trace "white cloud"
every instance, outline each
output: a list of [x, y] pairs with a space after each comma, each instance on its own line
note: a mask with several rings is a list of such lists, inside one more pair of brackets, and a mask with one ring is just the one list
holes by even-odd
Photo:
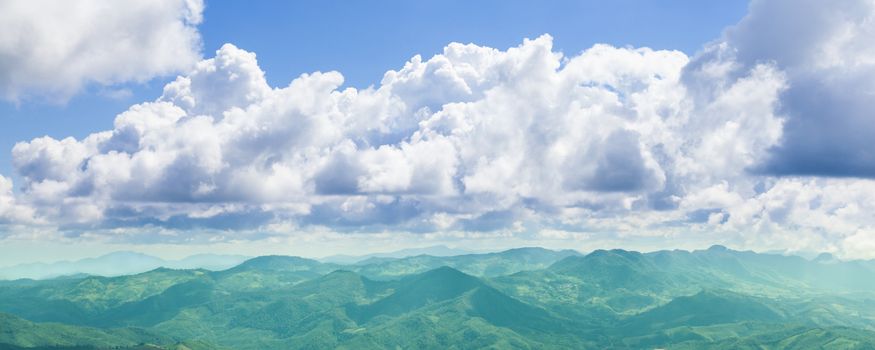
[[697, 195], [698, 200], [707, 200], [703, 207], [720, 207], [728, 218], [721, 223], [710, 225], [705, 229], [726, 233], [740, 233], [736, 243], [744, 246], [809, 251], [834, 251], [847, 257], [862, 258], [871, 258], [871, 251], [865, 252], [861, 249], [852, 249], [852, 241], [865, 245], [875, 244], [875, 237], [866, 234], [875, 228], [875, 201], [875, 181], [859, 179], [820, 179], [782, 178], [774, 181], [767, 190], [749, 197], [727, 191], [727, 185], [719, 185]]
[[[35, 204], [66, 200], [71, 208], [66, 214], [43, 209], [43, 214], [62, 222], [102, 221], [122, 207], [144, 215], [165, 218], [192, 212], [218, 215], [215, 208], [234, 208], [233, 212], [262, 211], [269, 205], [303, 207], [311, 222], [333, 220], [332, 215], [348, 215], [349, 224], [429, 225], [434, 215], [444, 215], [441, 221], [462, 223], [470, 229], [500, 227], [564, 208], [627, 210], [649, 209], [648, 194], [665, 190], [670, 179], [693, 187], [719, 179], [737, 179], [757, 157], [756, 152], [779, 137], [780, 121], [770, 113], [776, 94], [782, 87], [781, 76], [764, 66], [718, 92], [715, 99], [702, 106], [689, 103], [680, 76], [688, 58], [680, 52], [596, 46], [578, 56], [566, 58], [552, 50], [552, 38], [544, 36], [505, 51], [451, 43], [442, 54], [423, 62], [418, 56], [398, 71], [389, 71], [378, 88], [337, 90], [344, 78], [337, 72], [304, 74], [284, 88], [269, 88], [253, 54], [225, 44], [214, 57], [197, 64], [193, 71], [168, 84], [159, 100], [134, 106], [117, 117], [113, 130], [96, 133], [83, 140], [42, 138], [17, 144], [13, 152], [15, 167], [26, 180], [23, 196]], [[727, 142], [734, 150], [717, 164], [713, 153], [725, 151]], [[350, 197], [370, 204], [347, 211]], [[688, 189], [674, 188], [671, 195], [683, 196]], [[273, 216], [286, 216], [285, 212], [266, 209]], [[241, 203], [245, 206], [213, 206], [222, 203]], [[86, 217], [64, 217], [82, 212]]]
[[[796, 76], [774, 61], [744, 62], [730, 42], [716, 43], [692, 61], [682, 52], [596, 46], [571, 57], [552, 50], [552, 38], [543, 36], [504, 51], [470, 44], [449, 44], [442, 53], [426, 60], [416, 56], [397, 71], [386, 72], [381, 84], [367, 89], [341, 88], [343, 77], [337, 72], [303, 74], [284, 87], [269, 87], [253, 53], [227, 45], [166, 86], [158, 100], [139, 104], [117, 116], [112, 130], [96, 133], [82, 140], [41, 138], [15, 145], [12, 160], [24, 180], [21, 193], [5, 200], [32, 208], [33, 216], [68, 230], [86, 230], [91, 235], [120, 234], [127, 240], [178, 242], [250, 239], [309, 230], [405, 232], [462, 237], [513, 237], [533, 240], [626, 242], [633, 246], [686, 247], [721, 242], [742, 248], [814, 250], [823, 247], [852, 256], [865, 255], [849, 247], [875, 230], [873, 181], [854, 179], [777, 178], [753, 173], [783, 140], [788, 116], [780, 103]], [[163, 235], [143, 233], [159, 226]]]
[[34, 211], [29, 207], [17, 203], [13, 190], [13, 184], [11, 180], [0, 175], [0, 225], [11, 223], [25, 224], [34, 222]]
[[14, 101], [34, 95], [56, 100], [65, 100], [90, 83], [107, 85], [129, 81], [144, 81], [156, 76], [169, 74], [187, 69], [200, 58], [200, 36], [195, 26], [200, 23], [203, 6], [202, 0], [145, 1], [141, 0], [119, 2], [93, 0], [79, 1], [10, 0], [0, 2], [0, 97]]

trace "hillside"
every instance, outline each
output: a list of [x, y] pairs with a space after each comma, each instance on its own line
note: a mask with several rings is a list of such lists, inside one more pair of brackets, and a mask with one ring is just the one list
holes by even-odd
[[224, 271], [158, 269], [138, 274], [115, 277], [82, 276], [38, 281], [21, 280], [0, 282], [0, 348], [155, 349], [215, 348], [246, 349], [492, 348], [497, 349], [705, 348], [734, 349], [768, 344], [769, 349], [841, 348], [865, 349], [873, 344], [875, 328], [875, 272], [866, 264], [821, 258], [808, 260], [796, 257], [735, 251], [720, 247], [697, 251], [664, 251], [645, 253], [621, 250], [598, 250], [588, 254], [532, 248], [493, 253], [444, 257], [422, 256], [372, 259], [345, 265], [287, 256], [256, 257]]

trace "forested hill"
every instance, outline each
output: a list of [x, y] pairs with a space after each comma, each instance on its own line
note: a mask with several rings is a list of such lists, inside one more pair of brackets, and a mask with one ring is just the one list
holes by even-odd
[[114, 277], [78, 276], [45, 280], [0, 281], [0, 349], [482, 349], [602, 349], [606, 348], [741, 349], [875, 349], [875, 264], [865, 261], [844, 262], [826, 257], [810, 260], [799, 257], [736, 251], [717, 246], [704, 250], [642, 253], [622, 250], [599, 250], [586, 254], [526, 247], [497, 253], [440, 257], [424, 255], [401, 258], [374, 258], [351, 264], [338, 264], [287, 256], [261, 256], [222, 271], [161, 268], [138, 274]]

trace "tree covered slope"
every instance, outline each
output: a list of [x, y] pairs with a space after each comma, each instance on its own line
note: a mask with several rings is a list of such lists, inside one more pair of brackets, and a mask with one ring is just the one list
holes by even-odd
[[599, 250], [588, 254], [532, 248], [495, 253], [442, 257], [422, 256], [373, 259], [346, 265], [285, 256], [256, 257], [224, 271], [158, 269], [135, 275], [112, 277], [86, 276], [47, 280], [0, 281], [0, 349], [333, 349], [602, 349], [606, 348], [737, 349], [875, 349], [875, 272], [871, 264], [753, 253], [714, 247], [707, 250], [642, 253], [620, 250]]

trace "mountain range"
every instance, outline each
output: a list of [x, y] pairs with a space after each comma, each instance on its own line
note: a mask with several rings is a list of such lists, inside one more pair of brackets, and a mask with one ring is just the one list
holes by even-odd
[[116, 276], [139, 273], [162, 267], [178, 269], [192, 269], [223, 270], [239, 264], [251, 257], [240, 255], [200, 254], [191, 256], [178, 260], [166, 260], [153, 256], [141, 253], [126, 251], [120, 251], [93, 258], [87, 258], [75, 261], [61, 261], [49, 263], [36, 263], [22, 264], [0, 268], [0, 280], [8, 280], [25, 278], [32, 279], [42, 279], [81, 275]]
[[810, 260], [799, 257], [738, 251], [716, 246], [704, 250], [688, 251], [678, 250], [644, 253], [622, 250], [597, 250], [588, 254], [525, 247], [501, 252], [447, 256], [416, 255], [398, 258], [374, 257], [345, 264], [288, 256], [253, 257], [225, 270], [157, 268], [143, 273], [113, 277], [79, 276], [41, 280], [0, 281], [0, 349], [497, 349], [871, 349], [875, 348], [875, 265], [865, 261], [841, 261], [827, 255]]
[[[179, 260], [167, 260], [143, 253], [127, 251], [119, 251], [97, 257], [80, 259], [75, 261], [60, 261], [48, 263], [43, 262], [22, 264], [0, 268], [0, 280], [29, 279], [43, 279], [82, 275], [109, 276], [117, 276], [140, 273], [162, 267], [177, 269], [202, 269], [218, 271], [230, 268], [239, 264], [252, 257], [243, 255], [199, 254], [190, 256]], [[472, 251], [452, 248], [441, 245], [407, 249], [356, 256], [350, 255], [333, 255], [318, 259], [322, 262], [340, 264], [354, 264], [363, 261], [389, 260], [421, 255], [433, 257], [442, 257], [472, 254]]]
[[384, 258], [394, 259], [420, 255], [427, 255], [437, 257], [454, 256], [458, 255], [471, 254], [476, 253], [473, 251], [448, 247], [444, 245], [435, 245], [426, 247], [405, 249], [389, 252], [375, 253], [363, 255], [334, 255], [321, 258], [317, 260], [324, 262], [343, 264], [352, 264], [371, 259], [386, 259]]

